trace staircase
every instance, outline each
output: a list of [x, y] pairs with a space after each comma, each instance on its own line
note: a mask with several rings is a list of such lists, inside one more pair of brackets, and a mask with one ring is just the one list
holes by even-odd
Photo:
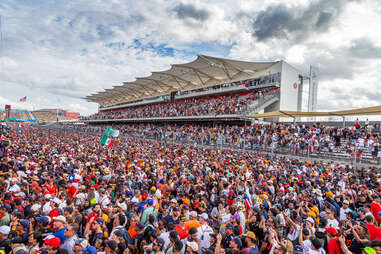
[[269, 93], [264, 95], [263, 97], [256, 100], [248, 106], [248, 108], [246, 112], [244, 113], [247, 115], [257, 114], [260, 111], [271, 105], [276, 102], [280, 100], [280, 91], [274, 91], [276, 92]]

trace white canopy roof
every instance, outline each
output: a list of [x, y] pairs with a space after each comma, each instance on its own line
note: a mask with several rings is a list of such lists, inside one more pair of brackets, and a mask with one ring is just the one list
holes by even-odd
[[278, 62], [248, 62], [212, 57], [203, 55], [199, 55], [195, 61], [183, 64], [173, 64], [169, 70], [158, 72], [153, 72], [149, 77], [136, 78], [135, 82], [124, 82], [122, 86], [115, 86], [111, 89], [105, 89], [105, 91], [90, 95], [84, 98], [88, 101], [99, 103], [102, 106], [108, 106], [148, 98], [169, 94], [174, 91], [184, 91], [208, 87], [225, 83], [238, 81], [254, 77], [256, 72], [262, 71], [267, 69]]

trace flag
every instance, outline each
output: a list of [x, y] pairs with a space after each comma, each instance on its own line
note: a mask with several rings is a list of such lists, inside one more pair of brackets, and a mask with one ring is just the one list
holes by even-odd
[[108, 145], [106, 146], [110, 147], [114, 144], [114, 140], [111, 138], [104, 135], [101, 140], [101, 144], [104, 145]]
[[27, 98], [26, 96], [19, 99], [20, 102], [25, 102]]
[[21, 132], [21, 128], [25, 127], [21, 124], [18, 124], [17, 127], [17, 131], [20, 132]]
[[111, 129], [113, 128], [108, 127], [105, 132], [104, 135], [114, 137], [118, 137], [119, 135], [119, 130]]
[[113, 128], [108, 127], [105, 132], [102, 138], [100, 143], [103, 145], [108, 145], [106, 146], [111, 147], [114, 143], [114, 139], [111, 137], [118, 137], [119, 135], [119, 130], [111, 129]]
[[253, 205], [252, 200], [251, 202], [250, 194], [248, 193], [244, 193], [244, 199], [247, 212], [249, 210], [250, 210]]

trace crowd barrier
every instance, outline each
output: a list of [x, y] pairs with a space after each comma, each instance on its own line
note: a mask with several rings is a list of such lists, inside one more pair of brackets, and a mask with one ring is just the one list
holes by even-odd
[[[345, 151], [330, 151], [321, 149], [316, 151], [313, 150], [311, 145], [311, 149], [307, 148], [293, 153], [291, 149], [288, 145], [283, 147], [274, 142], [268, 145], [264, 144], [259, 144], [243, 139], [236, 141], [232, 141], [228, 138], [221, 135], [213, 139], [209, 139], [204, 137], [193, 139], [189, 136], [185, 137], [164, 133], [155, 134], [151, 132], [141, 133], [143, 132], [128, 132], [120, 135], [120, 137], [128, 137], [140, 140], [154, 141], [161, 142], [164, 144], [180, 144], [192, 146], [213, 147], [216, 149], [221, 150], [227, 149], [248, 152], [261, 152], [266, 153], [272, 156], [277, 156], [275, 155], [298, 157], [308, 160], [321, 160], [319, 159], [345, 162], [347, 164], [366, 164], [379, 165], [378, 161], [373, 159], [369, 152], [362, 152], [356, 151], [356, 146], [354, 152], [348, 153]], [[50, 129], [64, 131], [69, 131], [88, 134], [102, 136], [105, 130], [104, 128], [98, 127], [93, 127], [85, 128], [81, 126], [59, 125], [51, 124], [44, 126], [36, 126], [40, 128]]]

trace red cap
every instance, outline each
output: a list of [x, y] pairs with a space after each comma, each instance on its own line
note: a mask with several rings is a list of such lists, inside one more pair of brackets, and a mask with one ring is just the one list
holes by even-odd
[[335, 236], [339, 233], [338, 232], [335, 228], [331, 227], [326, 228], [328, 227], [326, 227], [325, 230], [330, 234], [334, 236]]
[[146, 194], [142, 194], [142, 200], [143, 200], [147, 199], [148, 195]]
[[44, 241], [45, 244], [49, 245], [54, 248], [58, 248], [59, 247], [61, 242], [59, 238], [57, 237], [52, 237], [54, 238], [49, 238]]

